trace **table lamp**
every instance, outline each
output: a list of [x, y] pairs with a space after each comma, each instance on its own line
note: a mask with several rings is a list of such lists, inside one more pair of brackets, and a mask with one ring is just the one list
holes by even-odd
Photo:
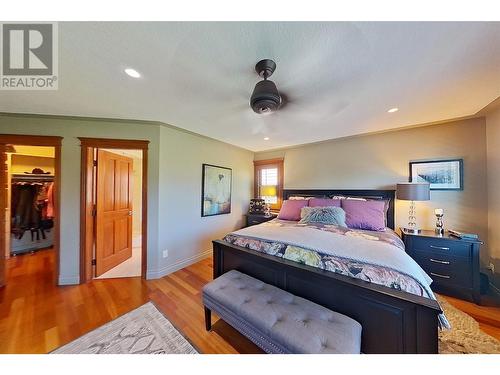
[[415, 201], [423, 201], [430, 200], [430, 183], [397, 183], [397, 199], [411, 201], [409, 211], [408, 223], [408, 227], [403, 229], [407, 232], [412, 233], [418, 233], [421, 231], [416, 226], [416, 210]]
[[266, 201], [266, 211], [265, 215], [270, 217], [270, 212], [269, 197], [272, 197], [277, 195], [277, 189], [275, 185], [264, 185], [260, 187], [260, 197], [265, 199]]

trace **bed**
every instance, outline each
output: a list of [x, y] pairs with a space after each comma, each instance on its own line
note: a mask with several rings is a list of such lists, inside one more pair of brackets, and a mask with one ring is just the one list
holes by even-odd
[[[362, 324], [362, 353], [438, 353], [438, 317], [442, 312], [437, 301], [414, 291], [409, 292], [346, 275], [305, 263], [295, 261], [290, 257], [277, 256], [252, 249], [240, 242], [218, 240], [213, 242], [214, 256], [214, 278], [230, 270], [235, 269], [285, 290], [355, 319]], [[284, 190], [284, 200], [293, 197], [329, 197], [337, 195], [375, 199], [384, 199], [388, 202], [386, 221], [386, 226], [394, 230], [394, 190]], [[272, 229], [273, 224], [265, 223], [268, 227], [256, 228], [263, 233]], [[286, 229], [299, 231], [304, 229]]]

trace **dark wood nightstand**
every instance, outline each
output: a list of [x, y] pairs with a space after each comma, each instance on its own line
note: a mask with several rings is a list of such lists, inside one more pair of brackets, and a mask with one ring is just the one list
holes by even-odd
[[263, 214], [252, 214], [248, 213], [247, 215], [246, 213], [246, 227], [263, 223], [271, 220], [276, 218], [278, 215], [274, 213], [271, 213], [270, 216], [266, 216]]
[[471, 300], [478, 304], [481, 302], [480, 295], [480, 284], [479, 253], [482, 242], [478, 240], [467, 240], [454, 237], [448, 234], [448, 232], [441, 236], [430, 230], [423, 230], [417, 234], [410, 233], [401, 229], [403, 239], [406, 251], [423, 269], [433, 280], [431, 287], [436, 292]]

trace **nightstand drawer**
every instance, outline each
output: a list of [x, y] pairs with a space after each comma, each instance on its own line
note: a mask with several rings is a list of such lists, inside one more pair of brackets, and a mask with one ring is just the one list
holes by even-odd
[[467, 242], [463, 242], [452, 240], [421, 237], [415, 237], [411, 239], [412, 243], [412, 251], [418, 256], [423, 252], [427, 253], [430, 252], [448, 257], [461, 257], [470, 258], [471, 254], [471, 244]]
[[415, 260], [433, 280], [433, 284], [452, 284], [468, 288], [472, 287], [472, 273], [471, 264], [465, 258], [457, 257], [442, 257], [438, 254], [434, 253], [425, 253], [421, 252], [415, 258]]
[[257, 219], [248, 219], [248, 225], [252, 225], [259, 224], [265, 222], [265, 221]]
[[259, 224], [272, 220], [278, 216], [276, 214], [272, 214], [269, 216], [262, 215], [258, 214], [247, 214], [246, 217], [246, 226], [258, 225]]
[[431, 288], [437, 292], [461, 298], [466, 298], [480, 304], [481, 300], [480, 295], [479, 255], [481, 242], [472, 240], [462, 240], [452, 236], [448, 232], [443, 235], [438, 235], [432, 230], [423, 230], [418, 233], [408, 233], [402, 229], [402, 236], [407, 254], [412, 257], [433, 280]]

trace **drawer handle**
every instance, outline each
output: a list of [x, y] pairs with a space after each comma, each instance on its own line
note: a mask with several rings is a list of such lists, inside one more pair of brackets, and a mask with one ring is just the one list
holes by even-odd
[[429, 245], [430, 248], [442, 250], [450, 250], [450, 248], [448, 247], [443, 247], [431, 245]]
[[432, 262], [436, 263], [449, 265], [451, 263], [448, 261], [436, 260], [432, 258], [428, 259]]
[[430, 274], [433, 276], [434, 276], [446, 279], [450, 279], [450, 276], [446, 275], [443, 275], [431, 272]]

